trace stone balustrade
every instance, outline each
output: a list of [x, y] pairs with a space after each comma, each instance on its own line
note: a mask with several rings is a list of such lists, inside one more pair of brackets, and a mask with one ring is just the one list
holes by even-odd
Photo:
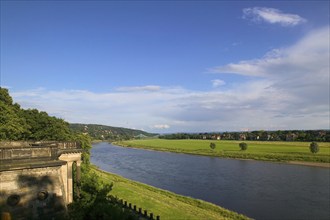
[[36, 159], [42, 160], [49, 159], [56, 160], [61, 154], [66, 153], [82, 153], [81, 145], [76, 142], [0, 142], [0, 164], [12, 160]]

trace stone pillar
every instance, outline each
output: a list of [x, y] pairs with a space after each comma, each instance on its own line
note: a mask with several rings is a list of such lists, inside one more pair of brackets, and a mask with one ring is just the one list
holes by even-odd
[[80, 183], [81, 179], [81, 161], [76, 161], [76, 181], [77, 185], [76, 183], [77, 187], [77, 197], [80, 198], [80, 191], [81, 181]]
[[67, 186], [68, 182], [68, 179], [67, 164], [63, 165], [62, 164], [61, 170], [61, 174], [64, 188], [63, 197], [65, 201], [66, 205], [68, 202], [68, 184]]
[[65, 196], [66, 204], [69, 204], [73, 202], [73, 177], [72, 168], [73, 162], [77, 161], [77, 177], [79, 178], [81, 174], [80, 172], [81, 158], [81, 153], [69, 153], [65, 154], [61, 154], [59, 158], [61, 160], [66, 162], [66, 165], [63, 166], [64, 169], [62, 169], [62, 178], [64, 183], [65, 191]]
[[72, 170], [72, 166], [73, 162], [72, 161], [68, 161], [67, 164], [67, 200], [68, 204], [73, 202], [73, 185]]

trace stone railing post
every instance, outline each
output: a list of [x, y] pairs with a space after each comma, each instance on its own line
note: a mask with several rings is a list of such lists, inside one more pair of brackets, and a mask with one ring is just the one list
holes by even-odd
[[73, 162], [72, 161], [68, 161], [67, 164], [67, 182], [68, 192], [67, 192], [68, 203], [72, 203], [73, 201], [73, 185], [72, 170], [72, 166]]
[[77, 197], [80, 198], [80, 191], [81, 181], [80, 183], [81, 179], [81, 161], [76, 161], [76, 177], [77, 193]]

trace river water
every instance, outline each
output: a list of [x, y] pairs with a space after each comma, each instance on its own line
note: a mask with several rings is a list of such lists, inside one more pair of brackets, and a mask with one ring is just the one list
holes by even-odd
[[266, 162], [228, 159], [153, 151], [120, 147], [105, 143], [93, 144], [91, 152], [91, 162], [102, 169], [122, 176], [131, 179], [180, 194], [208, 201], [258, 220], [264, 219], [289, 220], [301, 219], [330, 220], [330, 169], [295, 165]]

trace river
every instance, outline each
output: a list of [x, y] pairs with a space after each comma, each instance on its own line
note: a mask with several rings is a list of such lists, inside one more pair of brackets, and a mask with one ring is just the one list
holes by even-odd
[[99, 143], [93, 145], [91, 152], [91, 162], [103, 170], [120, 175], [127, 178], [180, 194], [207, 201], [248, 216], [257, 220], [266, 219], [296, 220], [313, 219], [320, 220], [325, 219], [330, 220], [330, 169], [326, 168], [313, 167], [266, 162], [228, 159], [153, 151], [138, 149], [118, 147], [107, 143]]

